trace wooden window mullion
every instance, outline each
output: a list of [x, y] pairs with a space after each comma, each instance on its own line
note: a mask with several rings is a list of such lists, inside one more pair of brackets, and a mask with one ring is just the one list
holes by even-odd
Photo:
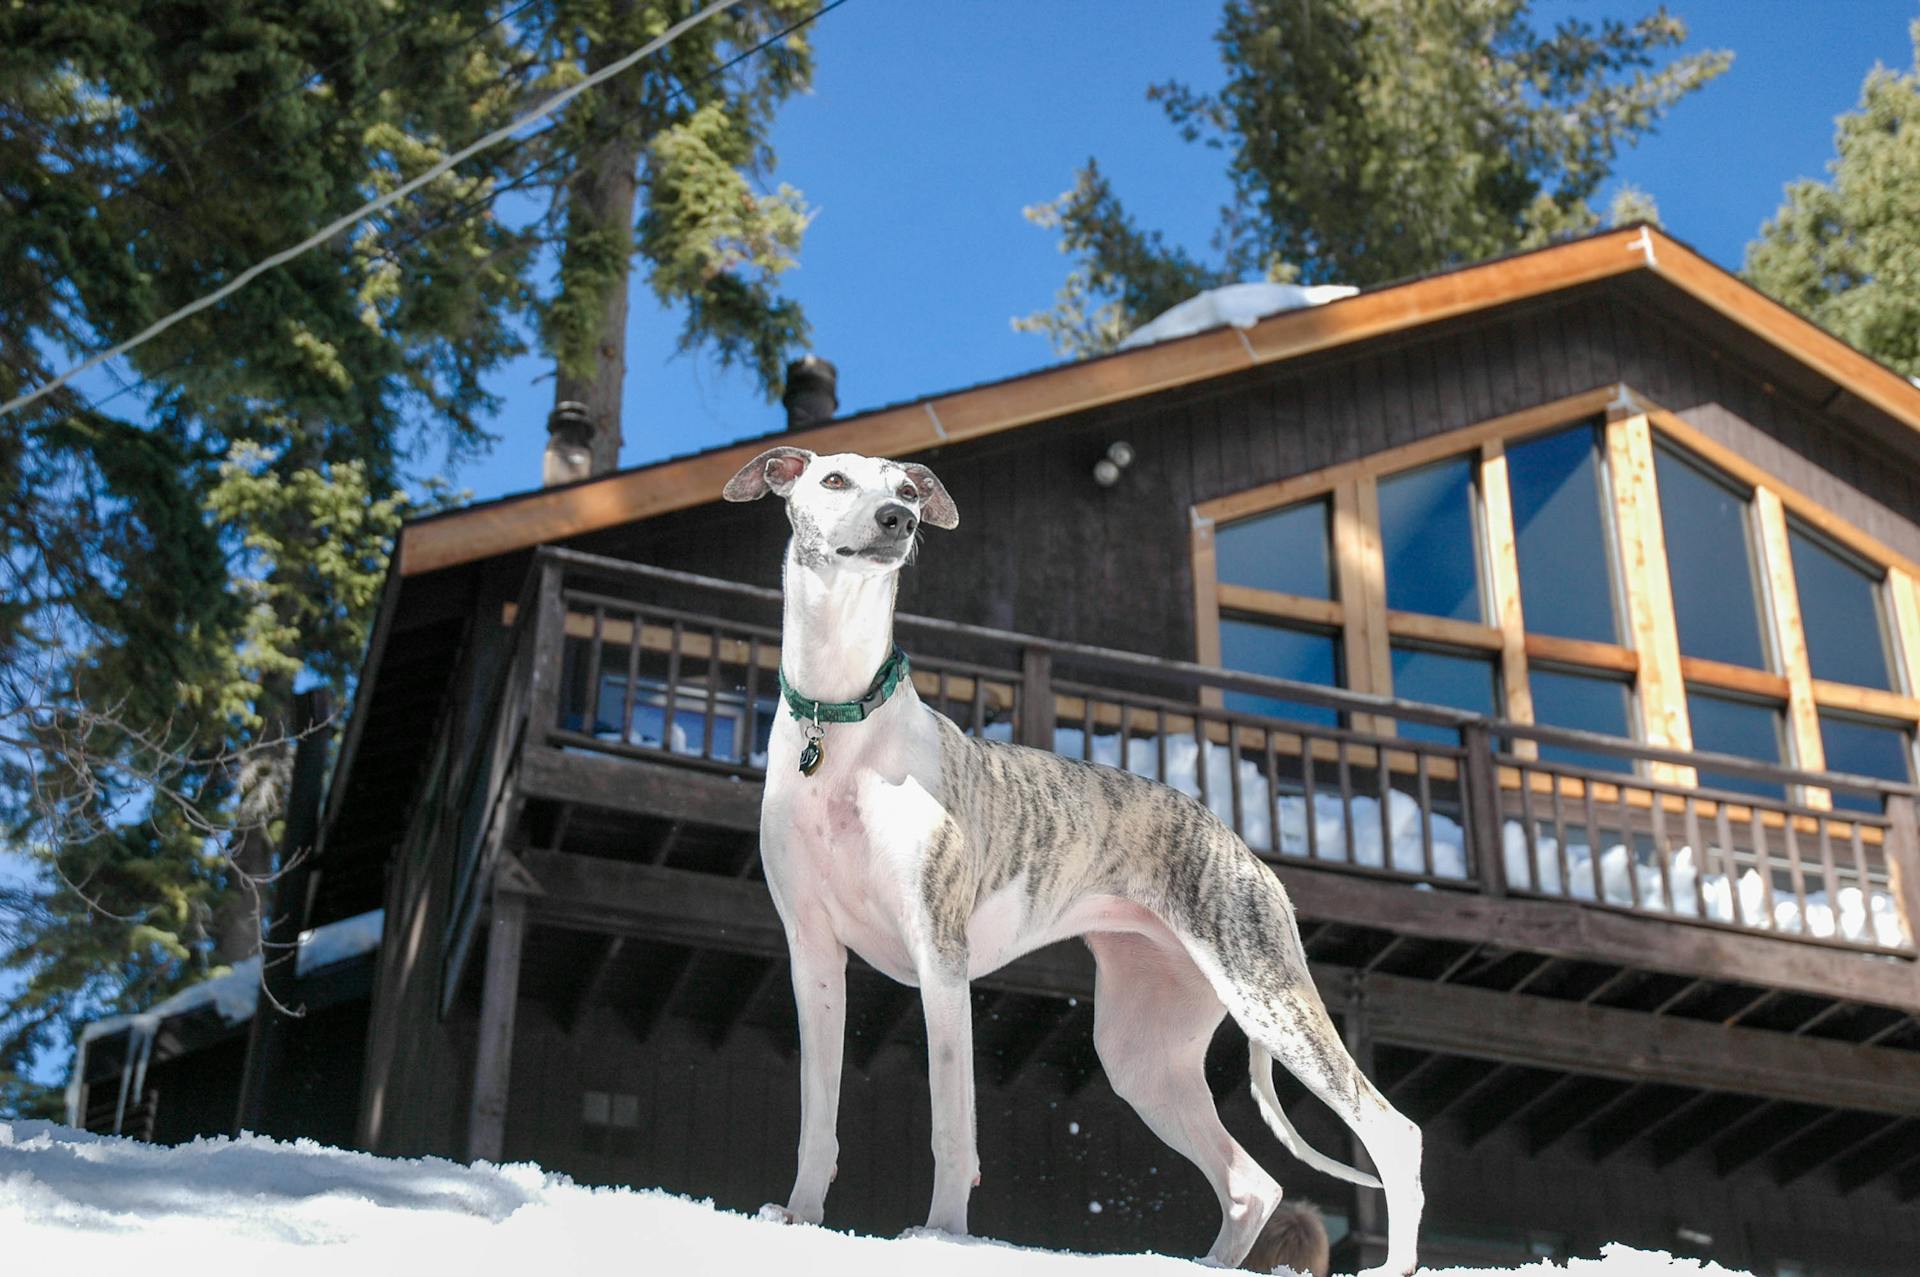
[[[1222, 664], [1221, 621], [1218, 593], [1218, 572], [1215, 536], [1215, 520], [1196, 511], [1191, 514], [1191, 555], [1196, 625], [1196, 662], [1203, 665], [1217, 667]], [[1223, 702], [1220, 688], [1205, 685], [1201, 690], [1201, 703], [1210, 708], [1219, 708]]]
[[[1791, 556], [1785, 511], [1779, 497], [1767, 487], [1755, 488], [1752, 504], [1759, 531], [1758, 544], [1764, 587], [1773, 628], [1779, 669], [1787, 681], [1787, 726], [1793, 765], [1806, 770], [1825, 770], [1825, 758], [1807, 646]], [[1800, 797], [1806, 805], [1823, 809], [1831, 806], [1831, 794], [1824, 788], [1803, 787]]]
[[[1386, 620], [1385, 579], [1377, 491], [1372, 476], [1363, 476], [1340, 483], [1333, 491], [1333, 532], [1337, 587], [1346, 623], [1341, 633], [1347, 688], [1382, 695], [1392, 695], [1391, 662]], [[1355, 714], [1353, 726], [1357, 730], [1391, 734], [1391, 721]]]
[[[1655, 479], [1651, 432], [1646, 414], [1610, 412], [1604, 433], [1617, 528], [1629, 634], [1641, 661], [1635, 689], [1647, 743], [1677, 749], [1692, 749], [1692, 744], [1661, 516]], [[1692, 768], [1651, 763], [1649, 773], [1653, 778], [1691, 785], [1697, 782]]]
[[[1525, 636], [1525, 628], [1506, 454], [1502, 440], [1492, 440], [1483, 445], [1480, 477], [1489, 613], [1501, 636], [1501, 666], [1502, 716], [1512, 721], [1530, 725], [1534, 720]], [[1513, 741], [1514, 752], [1523, 757], [1537, 757], [1537, 743], [1526, 738]]]
[[1893, 614], [1893, 644], [1898, 676], [1903, 683], [1903, 690], [1909, 695], [1920, 696], [1920, 590], [1913, 575], [1895, 566], [1888, 571], [1885, 587]]

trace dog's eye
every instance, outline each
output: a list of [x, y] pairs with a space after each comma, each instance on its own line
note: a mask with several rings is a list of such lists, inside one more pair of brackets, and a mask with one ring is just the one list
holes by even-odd
[[902, 483], [898, 490], [898, 494], [901, 498], [911, 500], [918, 500], [920, 494], [913, 484], [909, 483]]
[[821, 487], [831, 490], [843, 490], [849, 487], [849, 480], [842, 474], [838, 472], [833, 472], [824, 477], [821, 481]]

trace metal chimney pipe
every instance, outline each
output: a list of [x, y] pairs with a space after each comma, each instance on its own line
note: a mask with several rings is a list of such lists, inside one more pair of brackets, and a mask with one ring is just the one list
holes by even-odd
[[837, 368], [830, 362], [809, 353], [788, 365], [785, 390], [782, 399], [787, 411], [787, 429], [792, 430], [801, 429], [831, 420], [837, 411]]

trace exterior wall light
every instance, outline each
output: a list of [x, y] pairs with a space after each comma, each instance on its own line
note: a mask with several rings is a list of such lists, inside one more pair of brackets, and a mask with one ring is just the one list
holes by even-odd
[[1110, 444], [1102, 458], [1096, 462], [1092, 472], [1095, 482], [1103, 487], [1111, 487], [1119, 480], [1122, 471], [1132, 463], [1136, 454], [1131, 445], [1124, 441], [1116, 441]]

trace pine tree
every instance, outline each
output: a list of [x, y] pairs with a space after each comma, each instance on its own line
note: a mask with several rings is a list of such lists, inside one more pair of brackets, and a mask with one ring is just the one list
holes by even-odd
[[[141, 1007], [256, 950], [258, 886], [271, 869], [294, 686], [331, 682], [339, 705], [358, 666], [392, 536], [427, 471], [488, 446], [486, 374], [520, 351], [528, 320], [561, 365], [577, 372], [605, 355], [594, 319], [637, 251], [657, 293], [688, 308], [685, 342], [751, 365], [768, 385], [805, 321], [772, 291], [806, 221], [797, 193], [754, 194], [750, 181], [773, 165], [765, 136], [778, 101], [807, 82], [811, 58], [797, 34], [720, 70], [813, 4], [760, 0], [614, 79], [644, 105], [637, 122], [597, 89], [579, 97], [552, 127], [463, 164], [383, 216], [300, 258], [133, 352], [134, 391], [97, 400], [70, 388], [0, 420], [0, 851], [31, 856], [37, 885], [0, 888], [0, 972], [26, 984], [0, 1015], [0, 1112], [50, 1104], [29, 1074], [65, 1051], [78, 1020]], [[687, 10], [609, 0], [333, 0], [322, 6], [226, 0], [53, 1], [0, 7], [0, 338], [0, 400], [47, 378], [55, 365], [119, 340], [516, 115], [590, 64], [646, 42]], [[578, 201], [612, 145], [640, 145], [646, 204], [595, 257]], [[504, 190], [552, 192], [548, 216], [514, 224], [494, 206]]]
[[1137, 230], [1091, 163], [1068, 194], [1027, 212], [1032, 221], [1061, 230], [1064, 249], [1079, 259], [1053, 310], [1016, 322], [1016, 327], [1047, 332], [1064, 353], [1086, 354], [1111, 348], [1118, 335], [1185, 299], [1195, 281], [1247, 277], [1370, 285], [1477, 260], [1585, 231], [1600, 224], [1590, 202], [1621, 148], [1647, 132], [1670, 105], [1726, 69], [1731, 55], [1699, 52], [1656, 66], [1660, 54], [1685, 40], [1685, 25], [1662, 9], [1636, 23], [1565, 21], [1545, 35], [1529, 24], [1525, 0], [1228, 0], [1217, 37], [1228, 81], [1213, 94], [1170, 81], [1149, 90], [1184, 136], [1225, 152], [1233, 194], [1214, 237], [1219, 266], [1203, 266]]
[[1920, 20], [1909, 28], [1915, 51], [1915, 68], [1904, 75], [1877, 65], [1864, 80], [1858, 110], [1839, 117], [1829, 183], [1803, 179], [1787, 186], [1785, 202], [1747, 251], [1745, 274], [1751, 283], [1843, 339], [1910, 377], [1920, 377]]

